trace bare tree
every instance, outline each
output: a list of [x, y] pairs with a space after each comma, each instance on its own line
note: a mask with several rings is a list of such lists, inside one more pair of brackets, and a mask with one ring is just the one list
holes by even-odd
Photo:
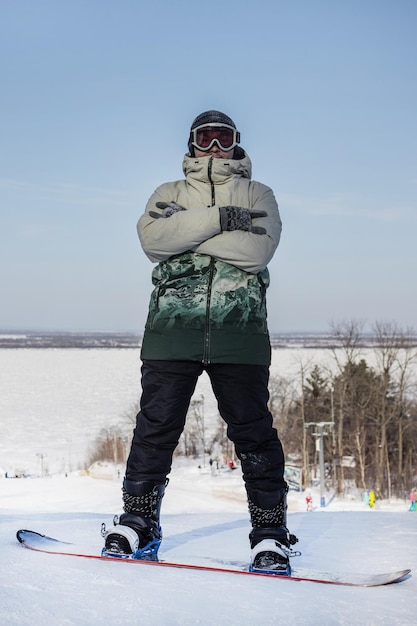
[[[355, 364], [360, 356], [360, 352], [362, 340], [362, 330], [364, 323], [353, 320], [344, 320], [331, 323], [331, 333], [337, 347], [332, 349], [334, 358], [340, 373], [347, 371]], [[346, 391], [349, 377], [340, 377], [339, 384], [334, 388], [335, 408], [337, 407], [337, 416], [336, 443], [337, 449], [335, 452], [338, 460], [337, 467], [337, 493], [342, 493], [344, 478], [344, 467], [343, 463], [344, 451], [344, 412]], [[341, 350], [342, 358], [338, 355]]]
[[378, 367], [383, 377], [383, 386], [381, 392], [381, 402], [379, 419], [380, 439], [378, 445], [379, 454], [377, 460], [377, 465], [379, 469], [377, 476], [377, 487], [380, 488], [385, 477], [388, 489], [389, 498], [392, 492], [392, 474], [391, 463], [395, 460], [395, 468], [394, 477], [397, 489], [402, 489], [404, 485], [403, 471], [404, 441], [404, 419], [408, 402], [407, 398], [411, 380], [411, 365], [417, 361], [416, 337], [415, 333], [411, 328], [404, 331], [394, 322], [376, 322], [374, 327], [377, 343], [375, 347], [375, 351]]

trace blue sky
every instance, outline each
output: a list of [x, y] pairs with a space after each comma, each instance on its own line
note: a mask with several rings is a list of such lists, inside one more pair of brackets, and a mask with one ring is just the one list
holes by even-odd
[[0, 9], [1, 150], [0, 155], [0, 329], [121, 330], [142, 331], [146, 317], [152, 265], [141, 251], [135, 225], [154, 189], [163, 182], [183, 177], [181, 166], [191, 122], [202, 111], [216, 107], [234, 118], [253, 164], [253, 178], [271, 186], [277, 196], [284, 226], [281, 243], [269, 267], [272, 283], [268, 296], [270, 329], [274, 332], [328, 330], [332, 321], [359, 320], [369, 328], [377, 321], [396, 322], [401, 328], [417, 327], [417, 242], [417, 3], [413, 0], [259, 0], [253, 3], [213, 0], [209, 4], [177, 0], [111, 0], [1, 0]]

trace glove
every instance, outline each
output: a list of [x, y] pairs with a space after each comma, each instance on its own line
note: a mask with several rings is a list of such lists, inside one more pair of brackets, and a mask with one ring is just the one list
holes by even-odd
[[151, 211], [149, 213], [150, 216], [156, 219], [163, 218], [167, 218], [171, 216], [178, 211], [183, 211], [187, 209], [178, 204], [174, 202], [157, 202], [156, 207], [163, 210], [162, 214]]
[[256, 234], [266, 234], [266, 229], [262, 227], [252, 226], [252, 219], [260, 217], [264, 217], [268, 214], [264, 211], [252, 211], [245, 208], [234, 206], [219, 207], [221, 231], [229, 231], [238, 230], [249, 231]]

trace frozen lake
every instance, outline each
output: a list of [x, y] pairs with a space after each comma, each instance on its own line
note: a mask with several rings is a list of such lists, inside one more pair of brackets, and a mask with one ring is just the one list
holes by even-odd
[[[94, 441], [101, 429], [119, 425], [130, 434], [129, 416], [134, 417], [140, 394], [140, 349], [65, 349], [41, 348], [37, 349], [0, 349], [0, 421], [1, 427], [0, 450], [0, 467], [9, 472], [21, 470], [31, 473], [40, 473], [42, 464], [49, 473], [62, 472], [84, 467], [90, 443]], [[298, 378], [301, 365], [309, 370], [314, 363], [331, 368], [335, 367], [331, 349], [286, 348], [273, 350], [271, 373], [290, 378]], [[204, 396], [204, 410], [207, 423], [217, 418], [217, 409], [207, 376], [203, 374], [198, 382], [195, 397]], [[365, 355], [371, 365], [370, 354]]]

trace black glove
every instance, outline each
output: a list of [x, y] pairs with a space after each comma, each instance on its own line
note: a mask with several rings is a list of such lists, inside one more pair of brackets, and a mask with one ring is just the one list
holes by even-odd
[[252, 219], [266, 216], [268, 214], [264, 211], [254, 211], [244, 208], [236, 206], [219, 207], [220, 217], [220, 225], [222, 231], [229, 231], [238, 230], [249, 231], [256, 234], [266, 234], [266, 229], [262, 227], [257, 227], [252, 225]]
[[162, 214], [151, 211], [149, 213], [150, 216], [156, 219], [161, 218], [167, 218], [171, 216], [178, 211], [182, 211], [187, 210], [181, 206], [174, 202], [157, 202], [156, 207], [163, 210]]

